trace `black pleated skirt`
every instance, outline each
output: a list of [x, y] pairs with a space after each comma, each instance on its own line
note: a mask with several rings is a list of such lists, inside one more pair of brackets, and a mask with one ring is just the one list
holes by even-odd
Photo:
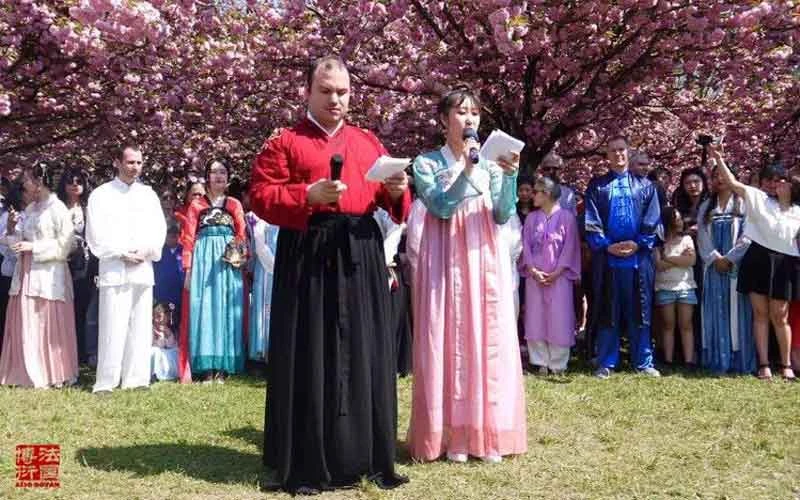
[[290, 492], [302, 487], [324, 490], [354, 484], [365, 476], [383, 487], [393, 487], [403, 481], [394, 471], [397, 423], [396, 372], [396, 337], [390, 326], [391, 307], [381, 232], [372, 216], [353, 216], [316, 214], [305, 232], [281, 229], [277, 244], [270, 327], [270, 342], [264, 450], [264, 464], [276, 472], [278, 481]]
[[751, 292], [767, 296], [773, 299], [790, 301], [800, 299], [800, 258], [773, 251], [753, 241], [739, 264], [737, 291], [746, 294]]

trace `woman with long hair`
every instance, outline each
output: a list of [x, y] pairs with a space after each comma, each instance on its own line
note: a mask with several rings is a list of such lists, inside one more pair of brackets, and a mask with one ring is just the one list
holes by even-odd
[[90, 189], [87, 173], [81, 168], [76, 166], [68, 166], [62, 173], [57, 190], [57, 196], [64, 204], [68, 210], [72, 220], [75, 232], [74, 245], [69, 255], [68, 262], [72, 281], [75, 311], [75, 327], [77, 338], [79, 361], [84, 362], [89, 361], [89, 357], [97, 353], [97, 339], [87, 339], [86, 322], [88, 309], [92, 296], [94, 283], [91, 269], [96, 269], [96, 265], [90, 267], [90, 260], [94, 258], [91, 254], [85, 239], [85, 217]]
[[712, 195], [700, 205], [698, 219], [698, 253], [703, 262], [705, 287], [702, 292], [701, 366], [717, 374], [731, 373], [750, 374], [756, 370], [755, 346], [752, 333], [752, 311], [748, 297], [738, 292], [737, 288], [742, 258], [750, 246], [750, 240], [744, 236], [745, 216], [745, 206], [743, 198], [734, 193], [729, 185], [723, 182], [717, 165], [712, 169]]
[[31, 169], [23, 173], [23, 184], [25, 195], [31, 202], [25, 210], [25, 218], [18, 229], [15, 220], [10, 221], [3, 239], [18, 256], [9, 294], [2, 353], [0, 357], [0, 384], [42, 388], [52, 386], [59, 387], [76, 383], [78, 376], [78, 365], [72, 283], [67, 261], [74, 240], [74, 229], [69, 211], [53, 192], [53, 166], [40, 161]]

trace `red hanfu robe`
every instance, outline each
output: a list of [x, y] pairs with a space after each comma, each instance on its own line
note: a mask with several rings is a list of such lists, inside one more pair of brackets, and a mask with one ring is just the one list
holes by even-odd
[[[275, 471], [281, 487], [292, 492], [304, 487], [324, 489], [356, 483], [365, 475], [382, 487], [394, 487], [406, 481], [394, 472], [397, 411], [394, 338], [389, 328], [390, 300], [381, 233], [371, 213], [379, 205], [400, 221], [405, 215], [410, 202], [408, 193], [394, 204], [382, 184], [365, 181], [366, 171], [385, 150], [374, 134], [345, 124], [330, 136], [308, 118], [267, 140], [253, 167], [250, 197], [252, 210], [265, 221], [281, 226], [276, 253], [272, 306], [264, 452], [264, 464]], [[330, 157], [339, 153], [344, 159], [341, 179], [348, 187], [337, 205], [308, 205], [307, 188], [317, 180], [330, 177]]]

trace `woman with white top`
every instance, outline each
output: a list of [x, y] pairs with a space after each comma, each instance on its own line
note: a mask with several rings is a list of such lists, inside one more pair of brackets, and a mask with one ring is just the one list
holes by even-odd
[[0, 358], [0, 384], [42, 388], [75, 384], [78, 376], [78, 364], [74, 317], [72, 284], [67, 262], [74, 236], [72, 219], [66, 207], [53, 192], [52, 167], [40, 162], [30, 171], [24, 173], [23, 186], [27, 197], [34, 201], [26, 208], [24, 221], [20, 228], [16, 228], [16, 220], [10, 221], [3, 239], [18, 256], [10, 289], [2, 351]]
[[676, 207], [666, 207], [662, 217], [665, 234], [663, 246], [654, 250], [656, 268], [655, 287], [655, 304], [660, 314], [665, 364], [669, 365], [673, 363], [675, 340], [674, 335], [676, 316], [680, 332], [684, 363], [690, 368], [697, 367], [694, 355], [694, 335], [693, 320], [694, 308], [698, 303], [696, 293], [697, 286], [693, 274], [693, 267], [696, 261], [696, 254], [692, 237], [684, 233], [684, 220]]
[[790, 363], [791, 330], [788, 321], [789, 301], [800, 297], [800, 285], [798, 239], [800, 231], [800, 207], [792, 203], [791, 185], [786, 171], [782, 166], [775, 165], [764, 168], [760, 175], [761, 189], [745, 185], [736, 179], [725, 164], [720, 147], [712, 145], [710, 149], [712, 159], [717, 164], [723, 183], [731, 187], [733, 192], [744, 199], [747, 222], [743, 232], [752, 242], [742, 260], [737, 287], [739, 292], [749, 294], [754, 315], [753, 328], [759, 365], [757, 378], [769, 380], [772, 376], [769, 363], [768, 350], [769, 324], [773, 326], [780, 350], [781, 375], [784, 379], [792, 381], [796, 379]]

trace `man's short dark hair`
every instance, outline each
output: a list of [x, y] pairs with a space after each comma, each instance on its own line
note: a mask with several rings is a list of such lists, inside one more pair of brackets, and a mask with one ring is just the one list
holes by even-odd
[[606, 144], [609, 144], [614, 141], [621, 140], [627, 145], [625, 146], [629, 145], [628, 139], [625, 135], [620, 133], [615, 133], [617, 134], [613, 134], [607, 141]]
[[327, 55], [312, 61], [307, 68], [307, 87], [310, 89], [312, 85], [314, 76], [318, 69], [322, 68], [324, 70], [341, 69], [348, 72], [345, 62], [338, 56], [334, 55]]
[[130, 149], [130, 150], [138, 152], [142, 152], [140, 145], [134, 142], [127, 142], [121, 144], [114, 159], [122, 160], [125, 151]]

